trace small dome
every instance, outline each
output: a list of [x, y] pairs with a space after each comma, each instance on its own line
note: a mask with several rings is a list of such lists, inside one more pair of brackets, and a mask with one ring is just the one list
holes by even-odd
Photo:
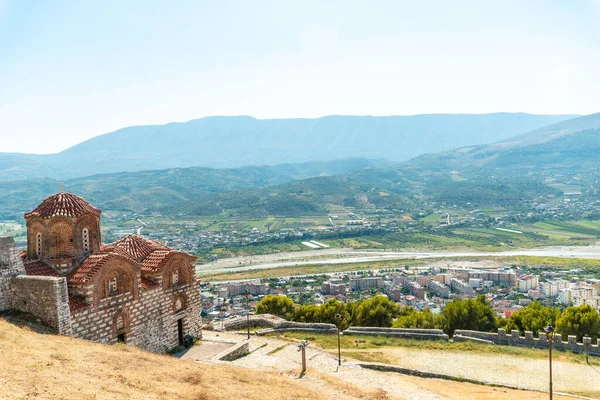
[[164, 250], [168, 251], [172, 249], [158, 242], [135, 235], [128, 235], [113, 243], [112, 246], [123, 250], [133, 258], [139, 261], [147, 257], [148, 255], [157, 250]]
[[46, 199], [37, 207], [32, 211], [23, 215], [27, 218], [36, 216], [43, 218], [50, 218], [63, 216], [73, 218], [79, 217], [85, 214], [91, 213], [100, 216], [101, 210], [96, 208], [82, 198], [76, 195], [64, 192], [61, 192]]

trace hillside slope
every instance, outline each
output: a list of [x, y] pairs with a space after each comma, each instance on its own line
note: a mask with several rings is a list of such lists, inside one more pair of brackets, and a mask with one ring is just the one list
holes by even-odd
[[87, 140], [60, 153], [51, 155], [32, 155], [0, 153], [0, 180], [11, 180], [47, 177], [63, 179], [102, 173], [196, 166], [227, 168], [249, 165], [271, 165], [312, 161], [324, 161], [353, 157], [380, 158], [396, 161], [406, 160], [421, 154], [448, 150], [461, 146], [494, 142], [544, 126], [573, 118], [573, 115], [534, 115], [519, 113], [498, 113], [480, 115], [458, 114], [442, 114], [376, 117], [368, 116], [330, 116], [314, 119], [283, 119], [261, 120], [250, 117], [209, 117], [182, 123], [172, 123], [164, 125], [128, 127]]
[[456, 171], [472, 176], [498, 175], [507, 176], [522, 176], [542, 173], [554, 170], [589, 173], [591, 169], [597, 167], [599, 162], [597, 156], [600, 146], [600, 113], [599, 113], [556, 124], [502, 141], [487, 145], [465, 147], [435, 154], [422, 155], [404, 164], [404, 169], [439, 171]]
[[[295, 164], [284, 164], [275, 166], [247, 167], [232, 169], [216, 169], [197, 167], [94, 175], [62, 181], [67, 189], [85, 198], [102, 209], [118, 209], [138, 212], [151, 208], [162, 207], [223, 192], [276, 185], [309, 178], [343, 174], [350, 171], [389, 166], [385, 161], [356, 158], [323, 162], [311, 162]], [[20, 218], [24, 212], [30, 211], [45, 198], [60, 190], [61, 181], [50, 179], [32, 179], [18, 181], [0, 182], [0, 219], [9, 219]]]
[[29, 398], [44, 399], [188, 399], [192, 400], [243, 399], [321, 399], [324, 398], [295, 382], [292, 377], [219, 364], [201, 364], [146, 352], [127, 346], [108, 346], [71, 338], [40, 334], [12, 325], [0, 317], [0, 363], [0, 400]]

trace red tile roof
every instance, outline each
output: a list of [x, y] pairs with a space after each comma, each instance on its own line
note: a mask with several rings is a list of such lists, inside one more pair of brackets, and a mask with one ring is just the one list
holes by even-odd
[[76, 195], [64, 192], [61, 192], [46, 199], [37, 207], [32, 211], [25, 214], [25, 218], [36, 216], [43, 218], [50, 218], [59, 216], [72, 217], [78, 217], [84, 214], [89, 213], [100, 215], [101, 210], [94, 207], [84, 199]]
[[156, 272], [160, 270], [166, 264], [170, 257], [169, 256], [174, 252], [165, 250], [156, 250], [147, 257], [142, 261], [141, 266], [142, 272]]
[[43, 262], [39, 261], [33, 261], [24, 263], [25, 270], [27, 275], [32, 276], [48, 276], [59, 277], [60, 275], [58, 272], [48, 265]]
[[90, 306], [90, 305], [77, 297], [70, 294], [68, 296], [70, 312], [76, 312], [84, 309]]
[[116, 258], [134, 263], [136, 262], [131, 257], [114, 252], [98, 252], [91, 254], [78, 266], [68, 275], [67, 279], [69, 284], [82, 284], [87, 282], [95, 276], [98, 271], [110, 260]]
[[141, 277], [142, 290], [146, 290], [154, 288], [159, 286], [159, 284], [151, 280], [144, 277]]
[[106, 252], [101, 253], [95, 253], [91, 254], [76, 268], [69, 274], [68, 279], [69, 284], [78, 284], [85, 283], [91, 279], [111, 257], [114, 253]]
[[140, 261], [156, 250], [163, 250], [167, 251], [172, 250], [161, 243], [136, 235], [128, 235], [113, 243], [112, 245], [125, 251], [133, 258]]

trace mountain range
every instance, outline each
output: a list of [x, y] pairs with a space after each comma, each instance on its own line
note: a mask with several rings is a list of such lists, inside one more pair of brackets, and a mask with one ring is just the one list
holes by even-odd
[[41, 155], [13, 153], [0, 153], [0, 181], [42, 178], [68, 179], [96, 174], [197, 166], [216, 168], [237, 168], [252, 165], [272, 165], [353, 158], [385, 159], [394, 162], [401, 162], [423, 154], [450, 150], [462, 146], [492, 143], [548, 125], [572, 119], [576, 115], [535, 115], [520, 113], [497, 113], [493, 114], [433, 114], [409, 116], [330, 116], [313, 119], [279, 119], [261, 120], [246, 116], [230, 117], [209, 117], [182, 123], [150, 126], [133, 126], [95, 137], [56, 154]]
[[[295, 216], [327, 214], [326, 204], [416, 210], [423, 199], [444, 202], [469, 202], [475, 205], [509, 205], [533, 197], [559, 194], [567, 185], [576, 186], [587, 194], [597, 197], [600, 162], [600, 117], [600, 113], [556, 123], [486, 145], [474, 145], [431, 154], [424, 154], [404, 162], [392, 164], [384, 160], [351, 159], [270, 166], [218, 169], [198, 167], [104, 174], [65, 180], [67, 190], [83, 196], [102, 208], [175, 215], [179, 214], [260, 217], [271, 215]], [[30, 179], [10, 182], [0, 182], [0, 218], [15, 218], [58, 189], [60, 181], [48, 179]]]

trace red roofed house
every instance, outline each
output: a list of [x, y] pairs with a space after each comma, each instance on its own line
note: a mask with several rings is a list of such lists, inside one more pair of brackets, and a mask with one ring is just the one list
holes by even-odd
[[[24, 215], [27, 223], [28, 247], [23, 259], [27, 276], [50, 277], [64, 277], [56, 285], [66, 282], [66, 291], [62, 305], [59, 294], [56, 309], [42, 311], [47, 313], [59, 315], [61, 333], [84, 339], [106, 343], [123, 342], [149, 350], [161, 352], [183, 344], [185, 336], [201, 337], [201, 308], [199, 284], [195, 277], [194, 268], [195, 257], [169, 248], [161, 243], [135, 235], [127, 236], [109, 245], [102, 244], [100, 225], [100, 211], [77, 195], [62, 192], [48, 198], [32, 211]], [[26, 308], [27, 301], [19, 300], [18, 292], [14, 303]], [[40, 292], [37, 297], [47, 296]]]

